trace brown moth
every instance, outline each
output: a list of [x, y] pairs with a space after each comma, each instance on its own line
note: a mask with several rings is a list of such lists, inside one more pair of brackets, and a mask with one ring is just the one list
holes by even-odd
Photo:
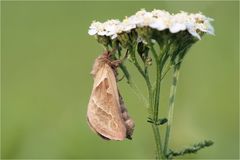
[[104, 53], [96, 59], [92, 69], [91, 74], [93, 75], [94, 81], [93, 87], [91, 95], [88, 106], [87, 115], [88, 123], [91, 129], [105, 139], [112, 140], [123, 140], [126, 138], [130, 139], [133, 132], [134, 126], [134, 121], [130, 118], [126, 109], [122, 98], [117, 87], [116, 77], [115, 73], [116, 65], [110, 61], [109, 56], [110, 58], [110, 52]]

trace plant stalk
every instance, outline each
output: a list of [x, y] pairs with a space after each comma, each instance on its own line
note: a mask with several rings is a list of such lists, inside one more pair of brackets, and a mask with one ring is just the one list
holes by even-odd
[[156, 158], [157, 160], [164, 159], [165, 156], [164, 155], [162, 149], [161, 138], [159, 130], [158, 125], [154, 124], [152, 124], [152, 127], [154, 135], [156, 146]]
[[159, 121], [158, 115], [159, 109], [160, 94], [161, 84], [161, 78], [162, 74], [161, 61], [160, 56], [161, 54], [158, 55], [155, 50], [153, 46], [154, 45], [150, 43], [150, 48], [156, 63], [156, 84], [153, 89], [152, 91], [152, 95], [148, 95], [153, 97], [154, 98], [148, 100], [152, 100], [150, 102], [150, 104], [153, 111], [152, 118], [153, 118], [153, 122], [152, 127], [154, 135], [156, 146], [156, 150], [157, 155], [156, 158], [157, 160], [164, 159], [165, 159], [165, 155], [164, 155], [162, 146], [161, 137], [159, 129], [158, 121]]
[[177, 81], [178, 83], [179, 73], [181, 63], [179, 63], [174, 66], [173, 76], [172, 83], [172, 84], [170, 92], [169, 102], [168, 119], [165, 135], [164, 148], [164, 155], [167, 155], [168, 153], [169, 148], [168, 150], [168, 148], [170, 136], [170, 133], [173, 119], [174, 105], [176, 95]]
[[[156, 158], [157, 160], [164, 159], [163, 151], [162, 147], [161, 138], [159, 130], [158, 126], [159, 127], [154, 119], [153, 120], [152, 127], [155, 141], [156, 145]], [[149, 95], [149, 105], [152, 110], [151, 115], [152, 119], [154, 116], [154, 105], [153, 105], [154, 103], [152, 102], [155, 102], [155, 98], [156, 98], [158, 97], [154, 96], [153, 92], [155, 91], [153, 90], [152, 90]]]

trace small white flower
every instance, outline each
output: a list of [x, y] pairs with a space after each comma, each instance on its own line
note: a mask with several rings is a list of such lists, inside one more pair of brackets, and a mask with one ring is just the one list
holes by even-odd
[[169, 29], [171, 33], [177, 33], [177, 32], [186, 30], [188, 22], [189, 22], [189, 17], [187, 13], [182, 11], [183, 12], [181, 12], [177, 14], [173, 15], [170, 21], [170, 24]]
[[145, 9], [141, 9], [141, 10], [136, 12], [135, 15], [135, 16], [139, 17], [143, 17], [149, 15], [149, 11], [148, 13]]
[[97, 34], [100, 29], [101, 31], [102, 25], [102, 23], [95, 21], [93, 21], [89, 28], [88, 33], [90, 35], [96, 35]]
[[210, 22], [214, 20], [205, 16], [200, 13], [196, 13], [198, 14], [190, 14], [189, 17], [190, 20], [188, 24], [187, 23], [187, 28], [188, 32], [199, 39], [201, 39], [199, 34], [196, 32], [199, 31], [204, 32], [209, 34], [214, 35], [214, 29], [210, 23]]
[[170, 13], [164, 10], [159, 10], [155, 9], [151, 12], [153, 16], [153, 17], [160, 18], [168, 18], [172, 15]]
[[203, 32], [205, 32], [209, 34], [214, 35], [214, 29], [210, 23], [210, 22], [214, 20], [205, 16], [200, 13], [196, 13], [198, 14], [194, 14], [190, 15], [196, 26], [196, 28]]
[[136, 25], [134, 20], [130, 18], [126, 17], [122, 22], [122, 23], [117, 26], [117, 33], [128, 32], [129, 32], [133, 29], [136, 28]]
[[117, 32], [117, 27], [121, 22], [119, 20], [111, 19], [113, 20], [109, 20], [105, 22], [104, 22], [103, 26], [104, 30], [106, 36], [110, 36], [113, 40], [116, 36]]
[[143, 9], [139, 11], [135, 14], [135, 15], [131, 17], [132, 21], [134, 21], [134, 23], [135, 23], [137, 27], [143, 27], [148, 26], [155, 21], [154, 20], [154, 19], [151, 12], [147, 12], [147, 11]]
[[149, 25], [151, 28], [156, 29], [160, 31], [165, 30], [167, 28], [168, 28], [166, 24], [160, 19], [158, 20], [157, 20], [153, 22]]
[[192, 23], [188, 23], [187, 25], [187, 29], [189, 33], [200, 40], [201, 40], [201, 38], [199, 34], [197, 32], [196, 26]]
[[162, 10], [157, 10], [155, 9], [151, 12], [154, 19], [152, 23], [149, 26], [154, 29], [156, 29], [160, 31], [167, 29], [169, 27], [171, 16], [169, 12]]
[[119, 20], [117, 20], [111, 19], [113, 20], [109, 20], [103, 23], [99, 22], [93, 21], [90, 27], [89, 28], [88, 34], [91, 35], [109, 36], [113, 36], [117, 33], [116, 32], [117, 25], [121, 23]]

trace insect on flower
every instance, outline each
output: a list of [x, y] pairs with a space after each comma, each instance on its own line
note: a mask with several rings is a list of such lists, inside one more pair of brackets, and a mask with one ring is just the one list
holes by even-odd
[[124, 104], [123, 100], [120, 94], [117, 86], [116, 77], [116, 68], [119, 64], [119, 61], [110, 61], [111, 52], [105, 52], [96, 59], [92, 69], [91, 74], [93, 75], [94, 81], [93, 87], [91, 95], [88, 106], [87, 115], [88, 123], [91, 129], [105, 139], [112, 140], [123, 140], [126, 138], [130, 139], [133, 132], [134, 126], [134, 122], [129, 116]]
[[[182, 11], [175, 14], [170, 13], [164, 10], [155, 9], [151, 12], [142, 9], [134, 14], [120, 21], [116, 19], [111, 19], [104, 22], [93, 21], [88, 31], [89, 35], [95, 36], [98, 42], [108, 49], [117, 49], [117, 56], [107, 52], [98, 57], [95, 62], [92, 72], [94, 80], [93, 88], [89, 103], [87, 115], [90, 127], [98, 134], [104, 138], [114, 140], [122, 140], [126, 138], [130, 138], [133, 132], [134, 124], [132, 120], [129, 116], [124, 106], [123, 100], [118, 90], [116, 82], [116, 67], [110, 57], [115, 56], [114, 59], [120, 59], [123, 51], [129, 52], [128, 59], [136, 68], [147, 84], [148, 98], [146, 105], [148, 109], [149, 119], [146, 121], [151, 123], [154, 135], [156, 146], [156, 159], [170, 159], [187, 154], [194, 153], [203, 148], [211, 146], [213, 142], [208, 140], [198, 143], [191, 147], [178, 152], [169, 147], [171, 129], [173, 121], [173, 114], [176, 95], [177, 84], [181, 65], [189, 49], [206, 34], [214, 35], [214, 29], [211, 23], [213, 19], [205, 16], [201, 13], [189, 13]], [[168, 117], [159, 117], [159, 107], [163, 105], [159, 102], [163, 77], [173, 68], [172, 81], [169, 98], [168, 113]], [[138, 92], [139, 90], [131, 79], [131, 75], [128, 71], [128, 67], [121, 63], [120, 67], [127, 79], [131, 87]], [[160, 132], [165, 131], [164, 141], [161, 141]], [[156, 75], [152, 77], [151, 75], [150, 68], [156, 70]], [[159, 125], [165, 127], [165, 130], [160, 129]], [[144, 95], [140, 95], [141, 99], [145, 100]]]

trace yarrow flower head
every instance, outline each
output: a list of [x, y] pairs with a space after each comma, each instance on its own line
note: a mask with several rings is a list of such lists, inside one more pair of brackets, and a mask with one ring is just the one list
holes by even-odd
[[175, 34], [182, 31], [186, 31], [192, 36], [200, 40], [203, 33], [214, 35], [214, 29], [210, 22], [214, 20], [207, 17], [200, 13], [192, 14], [187, 13], [182, 11], [176, 14], [171, 14], [164, 10], [158, 10], [154, 9], [153, 11], [149, 12], [143, 9], [131, 16], [126, 18], [121, 21], [112, 19], [102, 23], [101, 22], [93, 21], [88, 31], [89, 35], [104, 36], [109, 37], [113, 39], [117, 38], [117, 34], [128, 33], [138, 28], [147, 28], [154, 29], [160, 31], [169, 30], [170, 33]]

